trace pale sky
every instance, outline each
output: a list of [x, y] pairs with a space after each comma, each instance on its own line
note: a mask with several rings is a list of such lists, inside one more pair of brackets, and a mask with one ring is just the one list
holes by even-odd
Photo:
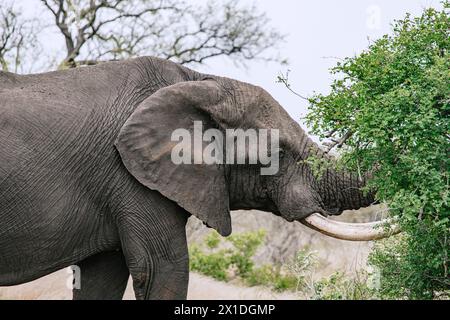
[[[276, 83], [277, 73], [291, 69], [290, 80], [293, 89], [304, 95], [308, 96], [315, 91], [323, 93], [327, 92], [332, 79], [328, 71], [339, 59], [357, 54], [367, 47], [370, 41], [390, 32], [390, 25], [393, 20], [402, 18], [408, 12], [417, 16], [426, 7], [442, 8], [439, 0], [313, 0], [256, 0], [242, 0], [238, 3], [247, 4], [256, 3], [257, 7], [268, 15], [271, 20], [272, 26], [287, 35], [286, 42], [281, 45], [279, 54], [289, 60], [289, 65], [285, 66], [275, 63], [268, 63], [257, 61], [249, 62], [246, 69], [239, 68], [226, 58], [219, 58], [208, 60], [207, 65], [194, 67], [196, 70], [229, 77], [259, 85], [272, 94], [291, 115], [294, 119], [302, 123], [300, 119], [306, 112], [306, 103], [289, 92], [280, 84]], [[15, 2], [22, 5], [26, 14], [40, 11], [41, 5], [40, 0], [23, 0]], [[63, 43], [50, 34], [47, 39], [47, 46]], [[203, 3], [207, 0], [188, 0], [194, 3]]]

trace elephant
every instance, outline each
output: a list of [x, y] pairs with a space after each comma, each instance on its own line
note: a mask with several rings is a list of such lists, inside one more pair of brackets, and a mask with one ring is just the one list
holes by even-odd
[[[346, 210], [368, 206], [374, 201], [373, 194], [360, 191], [367, 178], [329, 168], [320, 178], [314, 175], [306, 159], [310, 156], [327, 157], [271, 95], [260, 87], [228, 78], [200, 73], [181, 65], [154, 57], [140, 57], [121, 61], [106, 62], [93, 66], [28, 75], [0, 72], [0, 273], [0, 286], [10, 286], [30, 281], [71, 265], [80, 266], [82, 287], [73, 289], [73, 299], [121, 299], [131, 275], [136, 299], [186, 299], [189, 271], [185, 224], [192, 214], [225, 237], [231, 233], [230, 210], [255, 209], [271, 212], [289, 221], [298, 221], [334, 237], [352, 240], [368, 240], [386, 236], [384, 231], [376, 228], [381, 222], [362, 224], [343, 224], [326, 217]], [[204, 127], [223, 131], [230, 128], [277, 129], [279, 133], [278, 172], [272, 175], [261, 175], [259, 170], [264, 164], [174, 164], [171, 160], [171, 133], [178, 128], [192, 129], [192, 121], [202, 121]]]

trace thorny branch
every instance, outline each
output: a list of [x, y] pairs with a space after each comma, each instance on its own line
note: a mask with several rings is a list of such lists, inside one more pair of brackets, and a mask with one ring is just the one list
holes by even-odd
[[[325, 138], [326, 138], [331, 140], [323, 143], [327, 148], [323, 151], [327, 154], [331, 152], [335, 148], [341, 148], [352, 135], [353, 134], [351, 131], [347, 131], [343, 136], [337, 137], [335, 136], [338, 129], [333, 129], [325, 134]], [[277, 77], [277, 82], [282, 84], [292, 93], [298, 97], [304, 100], [309, 101], [309, 99], [292, 89], [289, 79], [290, 69], [284, 75], [281, 71]]]

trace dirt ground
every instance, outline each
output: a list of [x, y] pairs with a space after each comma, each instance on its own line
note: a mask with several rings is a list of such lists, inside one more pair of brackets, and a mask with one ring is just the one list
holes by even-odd
[[[277, 293], [262, 287], [244, 287], [234, 284], [221, 282], [195, 273], [191, 273], [188, 294], [188, 300], [230, 300], [234, 299], [243, 300], [251, 299], [272, 300], [280, 300], [278, 299], [288, 300], [299, 299], [299, 296], [293, 293]], [[70, 282], [69, 273], [64, 269], [29, 283], [16, 286], [8, 287], [0, 287], [0, 299], [23, 300], [64, 300], [71, 299], [71, 291], [67, 288], [66, 283]], [[130, 280], [124, 298], [126, 300], [134, 300], [134, 294]]]

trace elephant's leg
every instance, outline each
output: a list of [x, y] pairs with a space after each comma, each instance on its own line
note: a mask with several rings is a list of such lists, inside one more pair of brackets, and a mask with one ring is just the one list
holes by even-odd
[[175, 204], [164, 198], [152, 203], [140, 202], [139, 207], [135, 207], [132, 212], [123, 213], [118, 220], [123, 251], [132, 277], [135, 294], [137, 299], [186, 299], [189, 275], [188, 256], [185, 227], [188, 216], [186, 212]]
[[73, 300], [92, 300], [96, 299], [109, 300], [122, 299], [124, 293], [126, 288], [129, 276], [129, 272], [122, 251], [112, 251], [97, 254], [86, 259], [77, 264], [80, 269], [80, 289], [73, 289]]

